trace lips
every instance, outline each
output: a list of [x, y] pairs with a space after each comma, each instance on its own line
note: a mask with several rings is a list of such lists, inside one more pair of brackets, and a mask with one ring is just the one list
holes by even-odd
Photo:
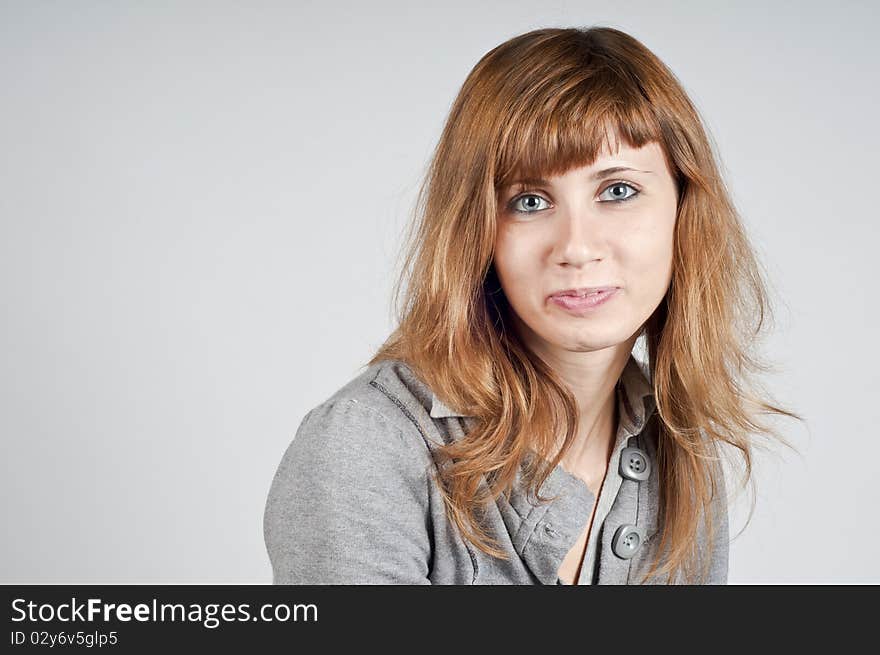
[[618, 288], [614, 286], [607, 285], [603, 286], [575, 288], [557, 291], [551, 294], [550, 297], [561, 296], [586, 297], [586, 296], [605, 291], [609, 291]]
[[[548, 302], [572, 315], [583, 318], [590, 316], [597, 312], [616, 296], [619, 289], [619, 287], [604, 287], [582, 288], [565, 290], [549, 297]], [[583, 295], [576, 295], [583, 291], [587, 293]]]

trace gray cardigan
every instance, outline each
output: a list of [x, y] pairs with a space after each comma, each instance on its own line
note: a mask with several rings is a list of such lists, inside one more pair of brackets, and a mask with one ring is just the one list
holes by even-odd
[[[264, 539], [273, 570], [273, 584], [562, 584], [557, 571], [589, 519], [596, 498], [583, 480], [557, 465], [540, 490], [543, 497], [559, 495], [555, 501], [540, 505], [517, 483], [508, 500], [502, 495], [486, 515], [487, 526], [509, 556], [507, 561], [491, 557], [464, 541], [445, 513], [443, 500], [432, 478], [434, 445], [463, 438], [473, 418], [452, 412], [403, 362], [384, 361], [369, 367], [312, 410], [304, 418], [282, 458], [271, 484], [264, 512]], [[640, 363], [631, 355], [622, 375], [617, 438], [602, 488], [578, 584], [636, 584], [656, 553], [658, 510], [655, 421], [646, 421], [655, 408], [652, 390]], [[716, 543], [709, 553], [703, 530], [698, 535], [699, 553], [710, 560], [709, 584], [726, 584], [728, 567], [728, 517], [723, 473], [717, 468]], [[649, 477], [640, 481], [622, 474], [621, 453], [628, 446], [647, 456]], [[648, 584], [663, 584], [666, 577], [649, 579]], [[621, 547], [621, 531], [631, 551]]]

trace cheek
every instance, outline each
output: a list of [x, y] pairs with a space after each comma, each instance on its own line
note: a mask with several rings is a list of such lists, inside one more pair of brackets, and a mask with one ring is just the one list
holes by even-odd
[[522, 280], [536, 280], [534, 273], [539, 264], [539, 253], [536, 239], [517, 238], [517, 236], [502, 232], [496, 240], [494, 258], [496, 271], [500, 279], [505, 286], [510, 285], [511, 290], [519, 290], [523, 289]]
[[638, 279], [631, 282], [638, 282], [637, 287], [655, 296], [659, 288], [665, 291], [671, 278], [673, 258], [673, 236], [672, 227], [665, 225], [662, 229], [648, 230], [639, 233], [638, 237], [628, 241], [627, 248], [627, 269]]

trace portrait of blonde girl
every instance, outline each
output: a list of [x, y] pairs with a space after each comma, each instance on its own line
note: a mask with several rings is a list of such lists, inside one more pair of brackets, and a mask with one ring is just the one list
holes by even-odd
[[397, 326], [360, 372], [305, 415], [274, 474], [265, 507], [264, 535], [275, 584], [542, 584], [546, 585], [727, 584], [730, 534], [729, 497], [749, 483], [753, 450], [761, 440], [783, 440], [762, 417], [774, 414], [801, 419], [763, 393], [757, 376], [768, 369], [754, 348], [770, 316], [764, 271], [723, 180], [709, 136], [696, 108], [672, 70], [639, 40], [613, 27], [534, 29], [498, 44], [477, 61], [453, 101], [419, 195], [396, 290]]

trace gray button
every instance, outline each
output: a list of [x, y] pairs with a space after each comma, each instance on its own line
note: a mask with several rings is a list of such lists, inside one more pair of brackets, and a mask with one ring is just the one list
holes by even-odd
[[544, 531], [546, 535], [550, 538], [555, 540], [560, 537], [560, 534], [553, 528], [551, 524], [547, 523], [544, 526]]
[[628, 479], [639, 481], [643, 481], [649, 478], [651, 470], [650, 460], [645, 452], [639, 448], [627, 447], [622, 450], [620, 458], [619, 469], [620, 475]]
[[625, 524], [618, 527], [612, 540], [612, 552], [618, 557], [622, 559], [628, 559], [632, 558], [643, 542], [646, 534], [644, 528], [639, 527], [631, 524]]

